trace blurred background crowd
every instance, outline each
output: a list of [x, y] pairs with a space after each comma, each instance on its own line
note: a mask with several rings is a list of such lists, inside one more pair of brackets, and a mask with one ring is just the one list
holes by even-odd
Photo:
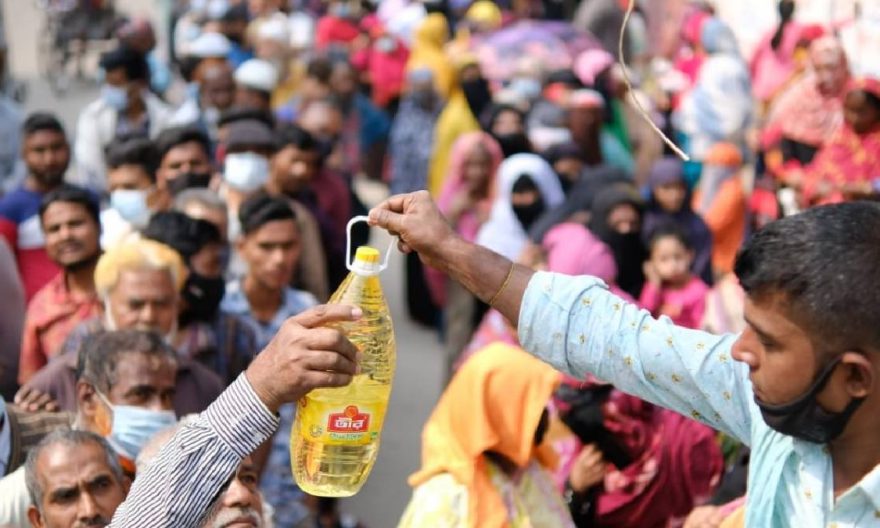
[[[836, 1], [584, 0], [159, 0], [152, 2], [97, 0], [3, 2], [4, 35], [0, 49], [0, 394], [0, 525], [27, 526], [31, 502], [40, 526], [72, 526], [52, 496], [53, 466], [88, 454], [107, 467], [118, 497], [101, 499], [97, 518], [110, 518], [127, 490], [120, 475], [134, 476], [156, 434], [188, 414], [200, 412], [247, 367], [287, 318], [326, 300], [346, 274], [345, 251], [371, 240], [363, 223], [347, 235], [346, 222], [389, 194], [428, 190], [459, 235], [536, 269], [599, 277], [625, 299], [683, 326], [721, 333], [741, 331], [743, 295], [732, 272], [736, 251], [748, 236], [772, 220], [817, 205], [880, 196], [880, 1]], [[430, 376], [430, 387], [449, 385], [424, 431], [422, 468], [444, 467], [452, 477], [442, 483], [412, 475], [413, 499], [405, 511], [404, 478], [419, 468], [416, 457], [385, 452], [378, 465], [397, 458], [396, 471], [379, 471], [363, 493], [373, 498], [341, 506], [377, 526], [459, 526], [457, 513], [431, 499], [452, 492], [480, 502], [482, 485], [500, 491], [511, 526], [682, 526], [739, 526], [748, 450], [695, 421], [631, 397], [598, 380], [567, 380], [555, 390], [545, 367], [518, 350], [515, 326], [446, 277], [408, 254], [383, 278], [394, 285], [400, 356], [422, 351], [431, 361], [407, 366], [398, 377]], [[262, 526], [358, 526], [336, 501], [304, 496], [291, 477], [288, 444], [295, 408], [289, 405], [274, 440], [246, 459], [206, 526], [222, 526], [239, 514]], [[528, 454], [488, 481], [449, 468], [464, 463], [436, 445], [483, 446], [501, 414], [520, 426], [504, 432], [510, 449]], [[437, 395], [416, 382], [399, 386], [389, 415], [401, 414], [392, 439], [418, 453], [418, 433]], [[685, 162], [662, 140], [661, 130], [690, 157]], [[412, 397], [428, 406], [414, 410], [399, 402]], [[467, 424], [443, 419], [450, 413], [470, 416]], [[499, 369], [505, 385], [482, 377]], [[22, 467], [28, 448], [42, 454]], [[40, 29], [25, 36], [20, 24]]]

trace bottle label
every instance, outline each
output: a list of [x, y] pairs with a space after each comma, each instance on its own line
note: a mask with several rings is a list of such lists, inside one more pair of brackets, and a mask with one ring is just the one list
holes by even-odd
[[377, 410], [371, 405], [350, 405], [340, 406], [332, 402], [326, 402], [308, 398], [300, 401], [298, 412], [302, 422], [302, 433], [312, 441], [320, 442], [329, 445], [365, 445], [377, 440], [381, 427], [381, 418], [377, 419]]

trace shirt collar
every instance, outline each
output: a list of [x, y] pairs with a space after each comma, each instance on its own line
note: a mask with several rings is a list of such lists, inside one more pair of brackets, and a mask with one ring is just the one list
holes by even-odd
[[873, 505], [875, 512], [880, 512], [880, 464], [878, 464], [864, 477], [859, 482], [856, 486], [862, 490], [867, 496], [870, 501]]
[[[880, 512], [880, 464], [878, 464], [843, 495], [848, 495], [861, 492], [865, 495], [874, 508], [875, 512]], [[801, 460], [809, 459], [818, 455], [824, 457], [830, 457], [830, 453], [827, 446], [814, 443], [798, 439], [792, 438], [792, 448]], [[833, 463], [829, 461], [829, 467], [832, 467]]]
[[240, 280], [229, 281], [226, 287], [226, 291], [222, 303], [223, 310], [228, 313], [239, 314], [250, 314], [250, 305], [242, 289]]

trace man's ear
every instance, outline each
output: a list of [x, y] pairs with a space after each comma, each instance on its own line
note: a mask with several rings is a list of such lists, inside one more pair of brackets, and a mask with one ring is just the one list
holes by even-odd
[[32, 527], [37, 528], [43, 528], [44, 524], [40, 513], [36, 506], [31, 505], [28, 507], [27, 516], [29, 521]]
[[847, 352], [842, 355], [841, 362], [846, 368], [846, 384], [845, 388], [850, 397], [857, 399], [865, 398], [871, 394], [876, 388], [876, 377], [874, 365], [868, 357], [863, 354], [856, 352]]

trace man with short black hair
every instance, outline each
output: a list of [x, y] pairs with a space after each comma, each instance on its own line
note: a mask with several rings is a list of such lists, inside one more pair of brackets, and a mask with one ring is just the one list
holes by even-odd
[[239, 211], [242, 234], [236, 243], [239, 253], [248, 265], [248, 272], [243, 278], [229, 282], [221, 307], [223, 311], [237, 315], [251, 322], [258, 331], [258, 347], [264, 347], [286, 319], [316, 304], [314, 297], [309, 294], [288, 288], [301, 253], [300, 238], [295, 214], [286, 199], [258, 193], [245, 201]]
[[871, 286], [880, 280], [880, 205], [872, 202], [856, 202], [817, 208], [771, 223], [744, 244], [734, 270], [746, 293], [745, 312], [746, 330], [738, 336], [717, 336], [674, 326], [667, 317], [659, 320], [607, 291], [605, 284], [592, 277], [572, 277], [540, 272], [516, 265], [487, 249], [467, 243], [454, 233], [426, 192], [392, 197], [371, 212], [371, 223], [399, 234], [403, 250], [416, 250], [425, 263], [448, 274], [518, 325], [522, 347], [577, 379], [591, 374], [625, 391], [708, 424], [751, 446], [745, 526], [856, 526], [876, 524], [880, 488], [880, 295]]
[[26, 486], [32, 503], [27, 513], [31, 526], [38, 528], [73, 528], [83, 526], [108, 526], [115, 512], [125, 498], [130, 486], [130, 480], [125, 476], [113, 450], [102, 437], [87, 431], [67, 430], [53, 433], [44, 438], [29, 455], [26, 465]]
[[173, 113], [169, 107], [149, 90], [149, 67], [143, 55], [131, 49], [120, 47], [102, 55], [100, 64], [106, 75], [99, 99], [91, 103], [80, 113], [77, 125], [76, 142], [74, 150], [78, 166], [75, 183], [102, 193], [107, 188], [105, 149], [116, 140], [136, 137], [154, 138], [170, 123]]
[[37, 112], [27, 118], [22, 128], [23, 141], [21, 154], [28, 171], [25, 181], [18, 189], [0, 198], [0, 233], [16, 256], [19, 272], [25, 289], [26, 299], [30, 300], [37, 292], [59, 272], [59, 268], [49, 257], [45, 250], [45, 240], [40, 226], [39, 209], [44, 195], [63, 184], [70, 159], [70, 148], [63, 128], [59, 120], [52, 114]]
[[339, 283], [346, 274], [344, 259], [346, 238], [346, 226], [351, 216], [351, 194], [348, 187], [336, 173], [329, 171], [322, 171], [324, 158], [318, 143], [312, 135], [298, 125], [288, 125], [277, 131], [277, 149], [271, 159], [269, 180], [265, 187], [269, 194], [286, 197], [306, 208], [315, 219], [320, 229], [323, 252], [326, 259], [329, 282], [333, 284]]
[[236, 238], [239, 234], [237, 221], [239, 208], [244, 200], [262, 189], [269, 177], [269, 159], [275, 151], [276, 143], [273, 130], [262, 121], [254, 119], [244, 119], [235, 121], [225, 126], [227, 135], [224, 139], [226, 154], [224, 158], [223, 179], [220, 192], [225, 198], [230, 216], [233, 220], [230, 224], [230, 238]]
[[110, 196], [110, 207], [102, 211], [101, 216], [102, 234], [101, 245], [106, 248], [116, 245], [133, 233], [144, 228], [154, 212], [167, 209], [170, 199], [166, 192], [156, 186], [156, 173], [159, 157], [154, 141], [144, 138], [133, 138], [128, 140], [112, 143], [107, 150], [107, 183]]
[[203, 131], [193, 126], [171, 128], [164, 131], [158, 136], [156, 143], [160, 159], [159, 168], [157, 174], [157, 184], [159, 188], [167, 191], [172, 197], [187, 189], [192, 188], [207, 188], [211, 182], [213, 175], [210, 140]]
[[228, 248], [215, 225], [203, 220], [196, 220], [176, 210], [156, 214], [142, 234], [145, 238], [164, 243], [179, 253], [186, 263], [189, 272], [181, 293], [182, 304], [178, 321], [178, 330], [184, 353], [212, 370], [227, 383], [232, 383], [247, 366], [257, 352], [256, 337], [252, 328], [236, 316], [223, 313], [219, 310], [225, 291], [224, 273], [226, 264], [223, 256]]
[[57, 353], [70, 332], [79, 324], [97, 315], [100, 309], [94, 282], [94, 271], [101, 253], [99, 242], [100, 228], [97, 198], [86, 190], [71, 185], [64, 185], [46, 194], [40, 208], [40, 218], [46, 241], [46, 249], [49, 256], [63, 271], [43, 287], [28, 304], [21, 350], [18, 377], [21, 384], [25, 383]]
[[[247, 274], [241, 279], [229, 282], [221, 309], [227, 313], [236, 315], [250, 324], [257, 330], [258, 346], [264, 348], [287, 320], [318, 303], [312, 295], [289, 287], [301, 250], [295, 214], [286, 199], [259, 194], [244, 201], [239, 212], [242, 234], [237, 243], [239, 253], [247, 264]], [[292, 526], [299, 522], [306, 514], [302, 500], [302, 493], [293, 482], [290, 471], [289, 432], [293, 423], [294, 409], [293, 405], [285, 405], [280, 408], [281, 425], [272, 442], [271, 451], [264, 472], [262, 489], [268, 501], [276, 507], [275, 515], [279, 525]]]

